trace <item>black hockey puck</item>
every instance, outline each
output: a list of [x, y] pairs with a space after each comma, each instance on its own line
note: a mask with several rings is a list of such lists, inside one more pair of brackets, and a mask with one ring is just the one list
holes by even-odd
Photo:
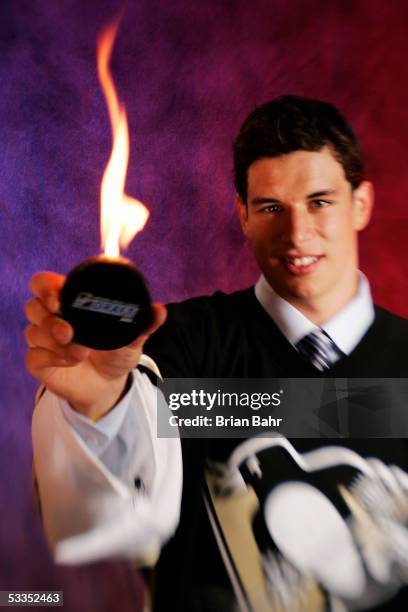
[[136, 339], [150, 325], [152, 318], [151, 299], [143, 277], [129, 260], [122, 258], [111, 259], [102, 256], [88, 259], [76, 267], [69, 273], [61, 292], [61, 316], [72, 325], [74, 332], [73, 341], [93, 349], [110, 350], [126, 346]]

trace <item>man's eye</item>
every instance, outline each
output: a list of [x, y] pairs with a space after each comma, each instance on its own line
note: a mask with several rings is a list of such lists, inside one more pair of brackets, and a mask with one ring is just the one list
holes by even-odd
[[279, 204], [271, 204], [267, 206], [266, 206], [261, 209], [261, 212], [266, 213], [274, 213], [279, 212], [283, 209], [282, 208]]

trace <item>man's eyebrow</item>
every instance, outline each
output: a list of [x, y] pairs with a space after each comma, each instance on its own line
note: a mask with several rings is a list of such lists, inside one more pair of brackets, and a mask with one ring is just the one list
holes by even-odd
[[269, 197], [256, 197], [252, 199], [251, 198], [250, 203], [255, 205], [269, 203], [276, 203], [280, 204], [281, 203], [277, 198]]
[[306, 196], [306, 199], [311, 199], [321, 197], [323, 196], [334, 195], [337, 193], [337, 189], [323, 189], [325, 190], [320, 190], [312, 193]]
[[[282, 203], [279, 199], [272, 197], [267, 197], [261, 196], [259, 197], [255, 197], [249, 201], [252, 205], [271, 204], [271, 203], [282, 204]], [[307, 195], [305, 199], [311, 199], [333, 195], [337, 194], [337, 189], [321, 189], [323, 190], [316, 191], [312, 193]]]

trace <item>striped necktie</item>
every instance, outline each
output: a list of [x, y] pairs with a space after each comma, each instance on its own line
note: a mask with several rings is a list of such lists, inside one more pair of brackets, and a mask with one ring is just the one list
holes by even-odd
[[319, 328], [302, 338], [296, 345], [296, 347], [300, 354], [310, 362], [318, 369], [322, 371], [329, 369], [337, 361], [341, 358], [344, 354], [337, 346], [326, 332]]

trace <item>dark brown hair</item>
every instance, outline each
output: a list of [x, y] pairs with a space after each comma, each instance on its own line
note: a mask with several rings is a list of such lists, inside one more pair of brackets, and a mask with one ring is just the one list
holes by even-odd
[[328, 145], [336, 159], [343, 167], [346, 178], [354, 189], [363, 181], [363, 165], [361, 149], [356, 135], [341, 113], [331, 104], [313, 99], [290, 95], [286, 95], [275, 99], [255, 109], [247, 118], [242, 125], [233, 146], [234, 164], [234, 180], [236, 189], [244, 204], [247, 199], [247, 171], [251, 164], [260, 158], [281, 156], [298, 150], [317, 151]]

